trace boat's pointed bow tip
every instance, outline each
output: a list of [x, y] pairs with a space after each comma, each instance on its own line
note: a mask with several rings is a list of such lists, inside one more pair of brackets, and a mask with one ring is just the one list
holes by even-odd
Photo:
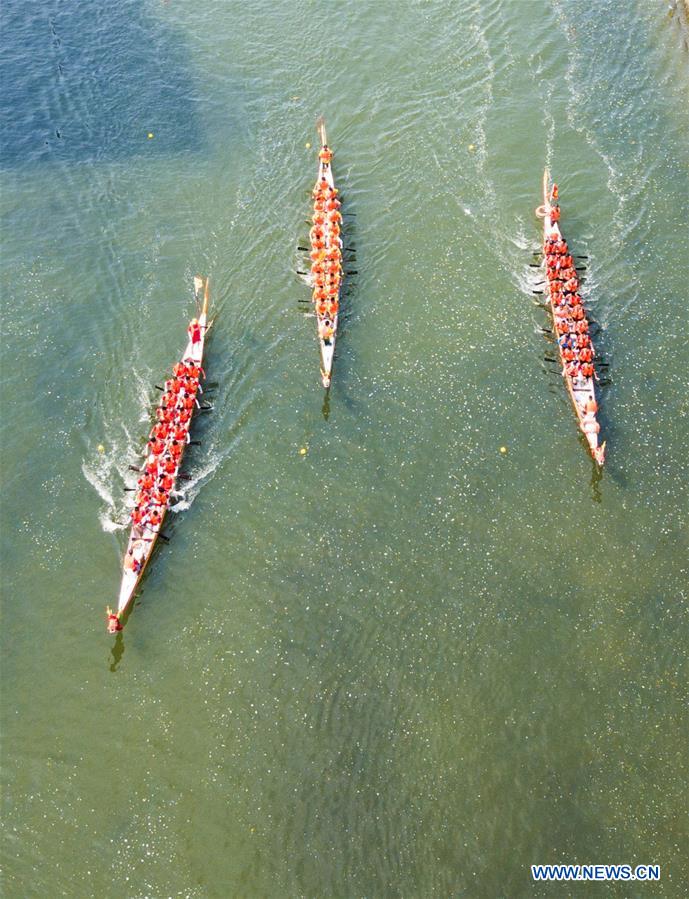
[[605, 442], [601, 445], [593, 449], [594, 458], [598, 465], [602, 467], [605, 461], [605, 452], [606, 444]]
[[123, 629], [118, 614], [114, 613], [110, 607], [106, 607], [106, 625], [108, 634], [115, 634]]
[[324, 388], [324, 389], [328, 390], [329, 389], [331, 384], [331, 380], [329, 376], [323, 375], [322, 376], [322, 384]]

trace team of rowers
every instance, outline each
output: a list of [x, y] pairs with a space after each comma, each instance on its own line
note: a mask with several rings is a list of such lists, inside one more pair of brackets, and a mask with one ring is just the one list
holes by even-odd
[[[593, 361], [595, 353], [589, 334], [589, 324], [579, 291], [579, 281], [573, 258], [563, 237], [556, 231], [545, 242], [544, 250], [546, 274], [548, 280], [550, 301], [555, 320], [555, 328], [567, 375], [573, 379], [587, 379], [595, 376]], [[559, 219], [559, 206], [551, 205], [550, 216], [552, 221]], [[553, 198], [557, 199], [557, 185], [553, 186]]]
[[[585, 382], [589, 379], [597, 377], [593, 362], [595, 352], [589, 333], [590, 327], [579, 291], [579, 281], [573, 258], [559, 228], [555, 228], [552, 235], [545, 240], [544, 250], [546, 274], [548, 281], [550, 302], [554, 317], [555, 330], [563, 361], [565, 373], [575, 382]], [[582, 428], [587, 436], [594, 437], [601, 428], [596, 419], [598, 408], [595, 399], [586, 400], [582, 418]], [[556, 183], [551, 190], [550, 219], [554, 225], [559, 221], [558, 188]]]
[[[339, 310], [339, 293], [342, 275], [341, 202], [338, 197], [338, 190], [330, 185], [325, 178], [321, 176], [313, 191], [314, 208], [310, 233], [311, 282], [313, 289], [312, 298], [317, 316], [319, 337], [329, 345], [335, 333], [335, 320]], [[319, 160], [323, 166], [329, 165], [332, 158], [332, 152], [326, 144], [320, 151]]]
[[[147, 443], [147, 459], [137, 483], [138, 488], [131, 517], [134, 532], [142, 537], [145, 531], [156, 532], [160, 526], [175, 486], [179, 466], [185, 447], [189, 442], [189, 428], [194, 408], [200, 406], [197, 396], [202, 390], [199, 381], [205, 375], [200, 365], [191, 358], [187, 358], [173, 367], [172, 377], [165, 382], [163, 394], [155, 415], [156, 420]], [[195, 320], [190, 326], [190, 335], [200, 340], [200, 333], [194, 333]], [[132, 554], [132, 567], [136, 574], [136, 557]]]

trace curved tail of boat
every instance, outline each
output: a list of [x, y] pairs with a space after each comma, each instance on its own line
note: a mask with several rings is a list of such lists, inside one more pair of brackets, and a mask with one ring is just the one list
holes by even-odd
[[324, 118], [322, 115], [317, 118], [316, 127], [322, 147], [327, 145], [327, 138]]
[[543, 179], [543, 204], [536, 208], [535, 213], [539, 218], [544, 218], [549, 214], [550, 208], [550, 178], [547, 166], [544, 170]]

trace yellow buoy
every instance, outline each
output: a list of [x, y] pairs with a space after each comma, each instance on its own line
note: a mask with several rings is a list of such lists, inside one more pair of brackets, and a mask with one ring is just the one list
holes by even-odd
[[305, 149], [310, 149], [312, 145], [311, 144], [310, 142], [306, 142], [305, 147], [307, 148]]
[[473, 144], [469, 144], [468, 147], [469, 151], [473, 152], [474, 150], [475, 152], [475, 145]]
[[101, 454], [105, 453], [105, 448], [103, 444], [99, 444], [97, 447], [97, 451], [100, 455]]
[[299, 449], [299, 453], [302, 457], [303, 456], [307, 454], [307, 448], [305, 447], [303, 447]]
[[149, 140], [150, 139], [153, 139], [154, 135], [152, 132], [148, 132], [147, 136]]
[[509, 449], [505, 446], [501, 446], [500, 449], [500, 453], [503, 454], [507, 454], [508, 450]]

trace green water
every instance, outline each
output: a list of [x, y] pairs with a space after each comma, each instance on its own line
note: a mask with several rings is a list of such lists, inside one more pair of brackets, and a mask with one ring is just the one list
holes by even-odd
[[[2, 221], [3, 373], [2, 653], [3, 895], [9, 897], [498, 897], [563, 895], [686, 896], [689, 882], [687, 661], [688, 531], [687, 272], [689, 221], [688, 56], [678, 25], [661, 2], [508, 1], [436, 3], [86, 3], [3, 3]], [[125, 531], [127, 463], [135, 461], [159, 381], [183, 348], [194, 273], [209, 274], [217, 319], [206, 362], [215, 412], [197, 422], [186, 490], [123, 635], [107, 637], [103, 609], [116, 598]], [[612, 367], [600, 401], [609, 462], [599, 477], [581, 441], [559, 375], [548, 371], [544, 313], [532, 304], [541, 176], [547, 163], [560, 183], [564, 231], [576, 252], [590, 256], [585, 298], [601, 327], [596, 344]], [[320, 390], [315, 325], [297, 310], [308, 291], [298, 278], [315, 166], [315, 118], [325, 113], [355, 256], [329, 403]], [[659, 863], [660, 884], [537, 885], [531, 880], [530, 863]]]

